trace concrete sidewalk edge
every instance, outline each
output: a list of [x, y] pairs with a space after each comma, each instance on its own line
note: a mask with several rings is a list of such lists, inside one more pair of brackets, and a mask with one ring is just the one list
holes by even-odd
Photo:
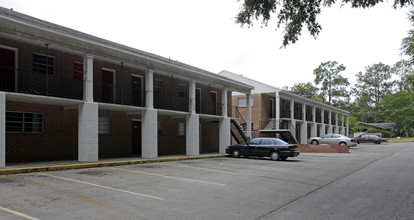
[[177, 161], [186, 160], [203, 159], [223, 157], [228, 156], [225, 154], [219, 154], [221, 155], [197, 156], [176, 157], [168, 158], [143, 159], [136, 160], [124, 161], [99, 162], [85, 163], [76, 164], [62, 165], [38, 166], [40, 167], [15, 168], [0, 170], [0, 175], [16, 174], [21, 173], [41, 172], [50, 171], [55, 171], [73, 169], [78, 169], [89, 168], [100, 167], [117, 166], [137, 164], [153, 163], [164, 162]]

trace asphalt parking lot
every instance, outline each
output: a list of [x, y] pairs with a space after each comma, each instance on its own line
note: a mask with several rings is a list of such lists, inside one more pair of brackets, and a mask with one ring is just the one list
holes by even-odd
[[304, 153], [296, 158], [290, 158], [286, 161], [272, 161], [266, 158], [218, 158], [121, 166], [22, 174], [0, 175], [0, 219], [258, 219], [304, 196], [352, 173], [377, 160], [386, 157], [407, 146], [403, 144], [391, 144], [373, 145], [365, 144], [351, 150], [350, 154], [334, 154]]

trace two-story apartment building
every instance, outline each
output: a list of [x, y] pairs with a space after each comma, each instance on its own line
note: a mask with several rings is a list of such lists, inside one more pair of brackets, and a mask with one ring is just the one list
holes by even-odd
[[7, 162], [62, 160], [96, 161], [104, 157], [122, 157], [136, 155], [145, 158], [155, 158], [161, 155], [171, 155], [176, 154], [197, 155], [210, 152], [224, 153], [225, 147], [231, 143], [230, 122], [232, 103], [232, 92], [236, 91], [243, 94], [250, 94], [252, 86], [170, 59], [122, 45], [0, 7], [0, 167], [4, 167]]
[[348, 118], [349, 120], [349, 112], [335, 107], [294, 94], [288, 91], [286, 91], [228, 71], [223, 71], [218, 74], [253, 86], [254, 88], [251, 94], [247, 94], [233, 93], [233, 102], [237, 107], [237, 112], [245, 118], [248, 111], [247, 107], [249, 106], [248, 102], [250, 101], [251, 110], [251, 122], [249, 130], [253, 132], [253, 137], [262, 136], [261, 132], [284, 129], [289, 129], [296, 138], [299, 143], [306, 144], [308, 137], [321, 136], [328, 133], [338, 133], [348, 135], [349, 127]]

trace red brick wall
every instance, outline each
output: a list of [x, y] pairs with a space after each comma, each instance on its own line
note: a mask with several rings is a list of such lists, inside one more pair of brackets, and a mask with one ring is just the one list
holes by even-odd
[[126, 157], [132, 155], [132, 119], [139, 119], [137, 116], [129, 115], [123, 112], [119, 112], [106, 110], [99, 110], [99, 117], [105, 117], [111, 119], [111, 134], [100, 134], [98, 139], [99, 149], [99, 158], [112, 157]]
[[11, 102], [7, 101], [6, 104], [6, 111], [41, 113], [44, 114], [44, 133], [6, 133], [6, 162], [35, 161], [60, 160], [77, 159], [78, 153], [78, 114], [77, 110], [64, 110], [63, 107], [47, 105], [33, 104]]
[[158, 121], [162, 122], [163, 124], [163, 136], [159, 137], [158, 138], [158, 154], [160, 155], [164, 155], [171, 154], [169, 155], [178, 154], [185, 154], [186, 152], [186, 136], [179, 136], [178, 131], [178, 123], [181, 122], [185, 124], [186, 120], [184, 119], [171, 119], [171, 117], [167, 116], [158, 116]]

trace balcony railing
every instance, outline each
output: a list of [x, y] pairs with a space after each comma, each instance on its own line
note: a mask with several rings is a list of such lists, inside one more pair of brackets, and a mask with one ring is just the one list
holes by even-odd
[[281, 118], [290, 118], [291, 116], [291, 115], [290, 111], [282, 111], [281, 114]]
[[59, 75], [57, 74], [50, 75], [52, 74], [39, 73], [28, 71], [19, 70], [0, 66], [0, 91], [4, 91], [39, 95], [74, 99], [83, 100], [83, 80], [73, 78], [57, 76]]
[[[196, 113], [201, 114], [218, 115], [222, 115], [222, 104], [218, 103], [206, 102], [201, 101], [200, 103], [196, 105]], [[232, 110], [230, 109], [228, 109], [228, 112]]]
[[175, 96], [163, 94], [154, 94], [154, 107], [160, 109], [172, 110], [179, 111], [188, 112], [189, 110], [189, 102], [188, 98]]
[[94, 82], [94, 101], [98, 102], [118, 104], [124, 105], [144, 107], [145, 105], [145, 95], [143, 90], [136, 89], [128, 87], [120, 86], [114, 86], [114, 85], [97, 82]]
[[304, 119], [303, 118], [303, 116], [302, 112], [295, 112], [294, 114], [294, 118], [300, 120]]
[[322, 117], [320, 116], [316, 116], [316, 121], [317, 123], [321, 123], [322, 121]]

